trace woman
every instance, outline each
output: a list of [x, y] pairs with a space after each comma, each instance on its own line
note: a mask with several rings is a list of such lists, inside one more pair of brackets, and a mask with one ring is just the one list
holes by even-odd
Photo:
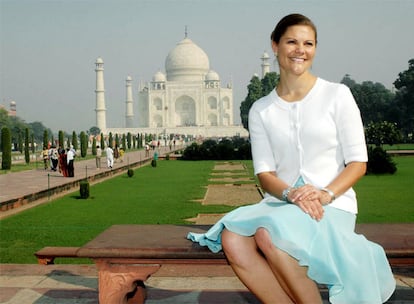
[[367, 154], [362, 123], [359, 111], [350, 91], [346, 86], [329, 82], [315, 76], [310, 71], [315, 54], [317, 42], [317, 31], [311, 20], [301, 14], [292, 14], [285, 17], [278, 23], [271, 36], [273, 49], [280, 68], [280, 81], [273, 92], [254, 103], [249, 113], [249, 128], [255, 172], [266, 195], [259, 204], [239, 208], [226, 215], [205, 234], [190, 233], [188, 237], [216, 252], [223, 249], [230, 264], [241, 281], [264, 303], [323, 303], [316, 283], [328, 285], [330, 298], [331, 303], [383, 303], [391, 296], [395, 288], [395, 282], [383, 249], [354, 232], [357, 209], [356, 195], [352, 187], [366, 172]]

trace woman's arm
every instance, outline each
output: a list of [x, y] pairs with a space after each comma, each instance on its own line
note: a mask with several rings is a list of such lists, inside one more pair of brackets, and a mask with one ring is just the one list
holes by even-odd
[[[366, 162], [352, 162], [347, 165], [344, 169], [326, 188], [333, 192], [336, 198], [344, 193], [356, 183], [359, 179], [365, 175], [366, 171]], [[319, 198], [321, 204], [326, 204], [331, 202], [331, 197], [326, 191], [322, 191]]]
[[[296, 205], [315, 220], [319, 220], [322, 219], [324, 211], [322, 205], [315, 194], [317, 189], [310, 185], [306, 185], [298, 188], [292, 188], [288, 195], [288, 202]], [[289, 187], [289, 185], [279, 178], [277, 176], [275, 172], [262, 172], [257, 175], [260, 182], [262, 188], [268, 193], [283, 200], [283, 191]], [[293, 198], [297, 196], [296, 193], [303, 194], [302, 198], [294, 200]]]

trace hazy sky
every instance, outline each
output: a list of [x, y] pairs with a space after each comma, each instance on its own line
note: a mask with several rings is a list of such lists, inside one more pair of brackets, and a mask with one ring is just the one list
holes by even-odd
[[205, 51], [209, 57], [210, 67], [220, 75], [223, 84], [233, 81], [235, 120], [239, 124], [239, 107], [247, 92], [246, 87], [254, 73], [260, 73], [261, 56], [266, 50], [273, 59], [269, 36], [278, 20], [288, 13], [299, 12], [311, 18], [318, 28], [318, 48], [313, 70], [315, 74], [328, 80], [339, 82], [346, 73], [358, 82], [368, 80], [381, 83], [391, 89], [400, 72], [408, 69], [408, 61], [414, 57], [414, 0], [377, 1], [348, 0], [338, 1], [216, 0], [145, 0], [0, 0], [0, 103], [8, 108], [11, 100], [17, 101], [17, 115], [27, 122], [40, 121], [52, 130], [77, 131], [86, 130], [95, 125], [95, 59], [101, 56], [104, 61], [105, 95], [108, 127], [123, 127], [125, 123], [125, 80], [128, 75], [133, 78], [133, 99], [137, 101], [138, 82], [149, 81], [158, 70], [165, 72], [165, 59], [171, 49], [184, 38], [184, 28], [188, 25], [188, 37]]

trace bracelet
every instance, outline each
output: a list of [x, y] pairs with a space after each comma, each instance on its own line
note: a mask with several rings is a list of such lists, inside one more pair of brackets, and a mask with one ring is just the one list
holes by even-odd
[[284, 189], [282, 193], [282, 197], [284, 201], [289, 202], [290, 202], [288, 198], [288, 196], [290, 192], [293, 188], [291, 187], [287, 187], [289, 188]]
[[334, 192], [327, 188], [322, 188], [319, 190], [326, 192], [330, 195], [331, 199], [328, 203], [332, 203], [336, 198], [335, 194], [334, 193]]

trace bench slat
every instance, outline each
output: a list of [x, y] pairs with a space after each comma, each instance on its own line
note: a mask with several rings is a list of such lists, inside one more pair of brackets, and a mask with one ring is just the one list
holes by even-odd
[[57, 257], [76, 258], [78, 257], [77, 253], [80, 248], [81, 247], [55, 247], [49, 246], [41, 249], [34, 254], [37, 258], [38, 262], [38, 264], [45, 265], [54, 264], [54, 259]]

